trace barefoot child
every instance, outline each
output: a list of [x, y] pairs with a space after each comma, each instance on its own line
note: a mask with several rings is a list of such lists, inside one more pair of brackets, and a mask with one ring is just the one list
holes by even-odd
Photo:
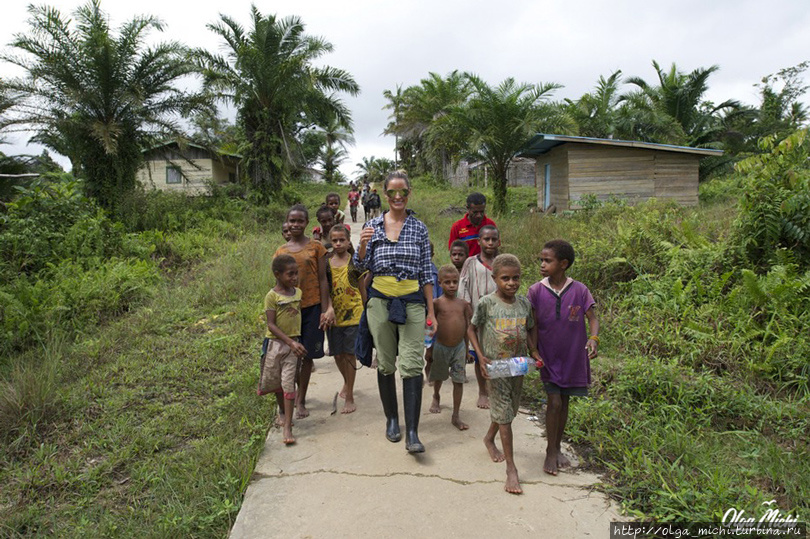
[[265, 336], [261, 366], [260, 394], [275, 392], [283, 431], [283, 443], [290, 445], [295, 442], [292, 432], [292, 416], [295, 397], [295, 379], [298, 361], [306, 355], [306, 350], [299, 340], [301, 333], [301, 290], [297, 288], [299, 273], [295, 259], [289, 255], [279, 255], [273, 259], [272, 270], [277, 283], [267, 294], [264, 301], [267, 331]]
[[[548, 474], [557, 475], [558, 469], [570, 466], [570, 461], [561, 451], [561, 442], [567, 420], [570, 396], [587, 396], [591, 378], [589, 361], [597, 356], [599, 325], [594, 309], [595, 302], [586, 285], [565, 276], [574, 261], [574, 250], [570, 244], [562, 240], [552, 240], [545, 244], [540, 256], [542, 280], [529, 288], [528, 297], [534, 311], [537, 349], [532, 350], [532, 356], [536, 359], [542, 358], [545, 364], [540, 370], [541, 378], [548, 394], [546, 418], [547, 451], [543, 469]], [[587, 317], [590, 335], [586, 331], [585, 322]]]
[[472, 314], [472, 310], [469, 303], [457, 297], [459, 273], [453, 265], [445, 265], [437, 272], [444, 294], [433, 302], [438, 325], [433, 346], [426, 352], [432, 359], [432, 366], [430, 372], [430, 379], [433, 383], [433, 399], [429, 412], [440, 413], [440, 391], [443, 381], [450, 377], [453, 384], [453, 411], [450, 422], [460, 430], [467, 430], [469, 426], [460, 420], [459, 411], [463, 393], [464, 377], [468, 345], [467, 332]]
[[469, 255], [469, 249], [467, 243], [462, 240], [456, 240], [451, 244], [450, 255], [451, 262], [456, 268], [460, 273], [463, 267], [463, 266]]
[[329, 233], [333, 249], [329, 263], [331, 267], [332, 283], [331, 291], [336, 320], [335, 325], [327, 331], [330, 351], [334, 356], [335, 362], [343, 377], [344, 385], [339, 395], [346, 400], [341, 413], [347, 414], [356, 411], [353, 394], [356, 372], [355, 342], [361, 315], [363, 311], [363, 300], [359, 289], [351, 285], [349, 278], [349, 264], [352, 254], [349, 232], [342, 226], [334, 226]]
[[306, 237], [305, 231], [309, 221], [306, 207], [297, 203], [288, 210], [286, 221], [289, 225], [291, 237], [288, 242], [277, 249], [274, 256], [285, 254], [291, 255], [296, 261], [299, 269], [299, 282], [302, 293], [301, 304], [301, 342], [307, 351], [307, 355], [302, 359], [298, 379], [298, 390], [296, 394], [296, 418], [303, 418], [310, 414], [306, 408], [306, 395], [313, 367], [313, 360], [324, 357], [323, 343], [324, 337], [323, 329], [334, 323], [335, 319], [330, 297], [326, 273], [326, 250], [320, 242]]
[[345, 213], [340, 209], [341, 203], [341, 199], [339, 194], [334, 192], [328, 194], [325, 200], [325, 204], [333, 210], [334, 214], [334, 224], [343, 224], [345, 220]]
[[[512, 428], [511, 424], [517, 413], [521, 397], [523, 376], [490, 379], [486, 369], [489, 363], [512, 357], [528, 356], [529, 350], [534, 348], [534, 333], [529, 331], [533, 326], [531, 306], [525, 296], [517, 294], [520, 284], [521, 267], [517, 257], [505, 253], [494, 260], [492, 270], [497, 289], [493, 294], [486, 295], [478, 302], [468, 334], [474, 349], [478, 355], [484, 377], [488, 379], [490, 402], [491, 425], [484, 438], [484, 443], [494, 463], [506, 460], [507, 476], [504, 489], [509, 493], [518, 494], [523, 493], [514, 461]], [[499, 451], [495, 443], [495, 434], [500, 434], [503, 452]]]
[[[492, 277], [492, 263], [499, 253], [500, 243], [500, 237], [498, 229], [492, 225], [485, 225], [479, 229], [479, 243], [481, 252], [465, 261], [460, 274], [459, 294], [461, 298], [470, 303], [474, 313], [480, 298], [496, 291], [496, 284]], [[479, 390], [479, 395], [477, 403], [478, 408], [489, 409], [489, 401], [486, 382], [482, 374], [481, 367], [476, 354], [472, 353], [475, 364], [475, 372]]]

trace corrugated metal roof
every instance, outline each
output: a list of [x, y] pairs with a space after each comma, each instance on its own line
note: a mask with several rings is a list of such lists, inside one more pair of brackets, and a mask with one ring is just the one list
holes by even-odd
[[[146, 153], [154, 150], [168, 146], [174, 145], [179, 147], [181, 145], [176, 141], [167, 141], [145, 149], [141, 153]], [[215, 151], [217, 154], [242, 160], [243, 156], [238, 154], [222, 151]], [[201, 145], [191, 142], [187, 142], [183, 145], [206, 151], [211, 151], [211, 149]]]
[[538, 133], [527, 142], [523, 149], [515, 155], [522, 157], [533, 157], [546, 153], [553, 148], [568, 143], [578, 143], [597, 144], [620, 147], [627, 147], [694, 154], [706, 156], [722, 156], [724, 152], [720, 150], [671, 145], [638, 141], [631, 141], [567, 135], [544, 134]]

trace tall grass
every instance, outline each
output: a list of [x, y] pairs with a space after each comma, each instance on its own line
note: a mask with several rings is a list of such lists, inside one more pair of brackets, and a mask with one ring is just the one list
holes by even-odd
[[329, 186], [292, 187], [274, 205], [257, 207], [238, 201], [180, 197], [157, 193], [137, 196], [119, 217], [127, 225], [118, 246], [120, 258], [92, 259], [75, 251], [42, 265], [47, 269], [29, 277], [21, 276], [0, 290], [5, 300], [0, 313], [0, 326], [16, 339], [3, 356], [0, 376], [0, 535], [220, 537], [228, 533], [275, 412], [268, 399], [255, 395], [257, 359], [261, 334], [261, 299], [272, 284], [270, 265], [273, 251], [282, 242], [279, 225], [288, 205], [299, 200], [314, 209], [333, 188]]
[[[0, 531], [22, 534], [221, 537], [226, 534], [236, 514], [274, 412], [269, 400], [256, 396], [255, 383], [261, 332], [260, 301], [271, 281], [267, 269], [274, 248], [262, 234], [252, 234], [218, 251], [224, 254], [195, 269], [186, 279], [161, 282], [152, 292], [152, 299], [120, 320], [91, 332], [67, 349], [57, 373], [45, 378], [27, 370], [13, 373], [3, 396], [27, 395], [27, 401], [3, 400], [4, 420], [30, 427], [25, 439], [0, 451], [0, 479], [6, 486], [0, 500]], [[52, 416], [54, 399], [67, 405], [66, 412]], [[20, 427], [6, 430], [12, 439], [22, 431]], [[20, 412], [6, 419], [6, 410]]]

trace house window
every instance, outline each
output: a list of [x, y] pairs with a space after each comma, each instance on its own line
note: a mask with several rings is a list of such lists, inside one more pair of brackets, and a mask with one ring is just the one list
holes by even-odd
[[174, 166], [166, 166], [166, 184], [182, 184], [182, 176], [180, 167]]
[[236, 174], [233, 172], [229, 172], [229, 182], [234, 183], [236, 182]]

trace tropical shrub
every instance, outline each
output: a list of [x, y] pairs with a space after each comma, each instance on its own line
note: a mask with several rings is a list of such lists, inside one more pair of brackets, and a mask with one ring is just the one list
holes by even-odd
[[6, 205], [7, 213], [0, 217], [0, 273], [12, 277], [18, 273], [33, 274], [45, 268], [49, 263], [64, 259], [77, 260], [86, 257], [107, 257], [119, 252], [123, 244], [123, 228], [109, 219], [96, 203], [83, 196], [80, 183], [68, 175], [38, 179], [26, 188], [18, 187], [18, 196]]
[[736, 235], [734, 241], [747, 261], [752, 264], [762, 273], [774, 260], [774, 254], [782, 248], [791, 250], [795, 256], [796, 263], [805, 268], [810, 267], [810, 162], [810, 137], [807, 129], [795, 132], [776, 145], [774, 136], [761, 140], [761, 147], [768, 152], [739, 162], [736, 168], [742, 176], [743, 183], [739, 217], [736, 223]]

